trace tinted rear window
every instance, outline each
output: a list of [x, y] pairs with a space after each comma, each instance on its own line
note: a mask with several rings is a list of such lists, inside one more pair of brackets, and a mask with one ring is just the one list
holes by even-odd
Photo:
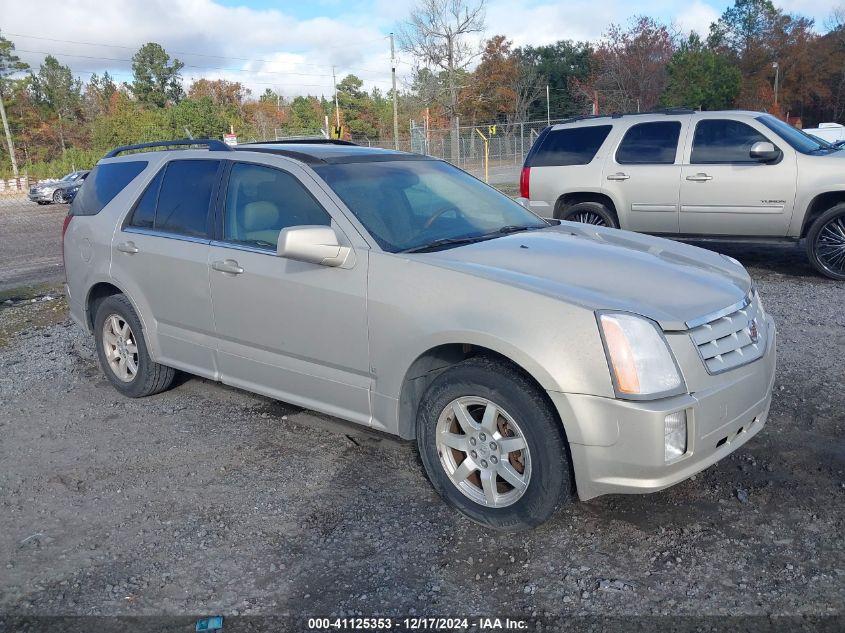
[[207, 237], [209, 205], [220, 161], [208, 160], [173, 160], [166, 168], [159, 193], [154, 226], [156, 230], [196, 237]]
[[555, 166], [582, 165], [590, 163], [612, 129], [610, 125], [551, 130], [541, 142], [543, 144], [538, 148], [531, 161], [531, 166]]
[[626, 133], [616, 153], [616, 161], [620, 164], [674, 164], [681, 127], [681, 123], [677, 121], [664, 121], [638, 124], [631, 127]]
[[158, 199], [158, 195], [163, 177], [164, 169], [161, 169], [147, 187], [136, 205], [131, 218], [129, 225], [142, 228], [147, 228], [152, 229], [154, 225], [156, 204]]
[[97, 214], [135, 178], [149, 165], [147, 161], [122, 162], [108, 163], [97, 165], [84, 181], [84, 185], [76, 196], [71, 207], [70, 214], [74, 216], [92, 216]]

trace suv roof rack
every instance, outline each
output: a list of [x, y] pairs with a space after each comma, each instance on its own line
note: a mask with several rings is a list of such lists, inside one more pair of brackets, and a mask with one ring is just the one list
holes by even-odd
[[231, 147], [222, 141], [214, 139], [178, 139], [180, 140], [159, 141], [128, 145], [118, 147], [108, 152], [103, 158], [111, 158], [127, 151], [157, 147], [186, 146], [207, 146], [210, 151], [231, 151]]
[[693, 114], [696, 110], [683, 107], [670, 107], [639, 112], [621, 112], [593, 115], [578, 115], [562, 120], [557, 123], [551, 125], [566, 124], [586, 120], [605, 118], [619, 118], [627, 116], [635, 116], [661, 114], [668, 115]]
[[354, 142], [338, 139], [314, 138], [309, 138], [303, 137], [301, 138], [296, 138], [253, 142], [249, 143], [245, 143], [245, 145], [259, 145], [282, 144], [322, 144], [331, 145], [358, 146]]

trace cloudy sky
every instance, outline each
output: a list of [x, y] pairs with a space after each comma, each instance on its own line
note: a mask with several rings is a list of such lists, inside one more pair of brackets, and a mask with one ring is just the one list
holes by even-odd
[[[367, 87], [390, 88], [389, 34], [405, 20], [415, 0], [95, 0], [1, 0], [0, 5], [0, 33], [14, 42], [20, 57], [36, 68], [49, 52], [86, 81], [92, 73], [107, 70], [120, 81], [131, 81], [130, 56], [145, 42], [156, 41], [185, 63], [183, 74], [186, 83], [199, 78], [225, 78], [242, 82], [258, 94], [268, 87], [286, 96], [309, 93], [331, 95], [333, 65], [339, 77], [351, 72], [364, 79]], [[549, 43], [560, 39], [597, 40], [611, 22], [625, 23], [635, 14], [648, 14], [687, 31], [706, 32], [709, 26], [730, 3], [726, 0], [691, 0], [681, 4], [672, 0], [577, 2], [566, 0], [487, 0], [485, 35], [505, 34], [517, 45]], [[837, 0], [775, 0], [778, 7], [814, 18], [821, 31]], [[397, 52], [400, 81], [407, 76], [412, 63], [407, 54]]]

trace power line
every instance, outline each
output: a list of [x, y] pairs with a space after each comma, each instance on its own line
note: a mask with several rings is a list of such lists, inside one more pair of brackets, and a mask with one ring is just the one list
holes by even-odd
[[[237, 72], [255, 74], [290, 75], [308, 77], [331, 77], [331, 74], [304, 73], [288, 71], [254, 70], [234, 68], [203, 66], [188, 64], [184, 64], [184, 68], [191, 68], [201, 70], [209, 70], [227, 72]], [[21, 49], [17, 48], [15, 52], [50, 55], [64, 57], [69, 57], [92, 60], [128, 63], [132, 63], [133, 60], [129, 59], [86, 55], [71, 53], [42, 51], [27, 49]], [[388, 81], [369, 77], [360, 77], [372, 81]]]
[[[69, 40], [5, 32], [9, 36], [61, 43], [66, 43], [89, 46], [94, 46], [125, 49], [126, 50], [138, 50], [141, 46], [132, 46]], [[280, 63], [279, 60], [273, 60], [246, 58], [230, 56], [212, 55], [203, 53], [172, 51], [171, 55], [191, 56], [236, 61], [267, 63]], [[368, 40], [352, 45], [320, 47], [320, 50], [330, 50], [354, 48], [358, 48], [362, 45], [387, 39], [389, 36]], [[382, 69], [342, 66], [349, 70], [369, 72], [381, 72]], [[295, 65], [322, 68], [326, 68], [326, 65], [297, 62]], [[298, 54], [296, 51], [288, 54]]]

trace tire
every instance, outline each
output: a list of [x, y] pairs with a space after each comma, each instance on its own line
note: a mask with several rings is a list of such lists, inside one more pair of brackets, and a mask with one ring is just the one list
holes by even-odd
[[[572, 475], [563, 428], [553, 408], [540, 388], [517, 368], [491, 358], [480, 356], [463, 361], [440, 374], [432, 383], [424, 395], [419, 409], [416, 429], [418, 448], [425, 470], [433, 487], [449, 504], [477, 523], [496, 530], [518, 531], [538, 526], [544, 522], [565, 502], [572, 498]], [[459, 422], [455, 406], [472, 417], [471, 422], [464, 417], [464, 428]], [[512, 481], [514, 472], [522, 484], [518, 488], [500, 476], [503, 471]], [[497, 408], [487, 421], [484, 416], [491, 403]], [[462, 450], [445, 446], [444, 441], [466, 448]], [[525, 447], [516, 451], [521, 437]], [[504, 437], [512, 449], [505, 451]], [[485, 431], [496, 428], [496, 435]], [[469, 425], [470, 434], [462, 431]], [[483, 478], [490, 482], [485, 488]]]
[[53, 192], [54, 193], [52, 197], [52, 202], [56, 204], [60, 204], [64, 203], [64, 199], [62, 190], [58, 189]]
[[[123, 395], [133, 398], [145, 397], [164, 391], [172, 385], [176, 373], [174, 369], [154, 362], [149, 355], [141, 323], [133, 307], [125, 295], [118, 294], [106, 297], [97, 305], [94, 323], [94, 333], [97, 352], [101, 367], [108, 380]], [[120, 343], [121, 336], [114, 333], [123, 331], [123, 325], [128, 326], [128, 336]], [[127, 359], [123, 364], [124, 370], [117, 359], [122, 356]], [[130, 371], [134, 365], [135, 371]]]
[[596, 202], [579, 202], [567, 208], [563, 213], [560, 219], [570, 221], [612, 228], [619, 228], [618, 222], [614, 213], [603, 204]]
[[823, 275], [838, 281], [845, 281], [845, 202], [829, 209], [814, 221], [806, 237], [806, 244], [809, 261], [814, 268]]

